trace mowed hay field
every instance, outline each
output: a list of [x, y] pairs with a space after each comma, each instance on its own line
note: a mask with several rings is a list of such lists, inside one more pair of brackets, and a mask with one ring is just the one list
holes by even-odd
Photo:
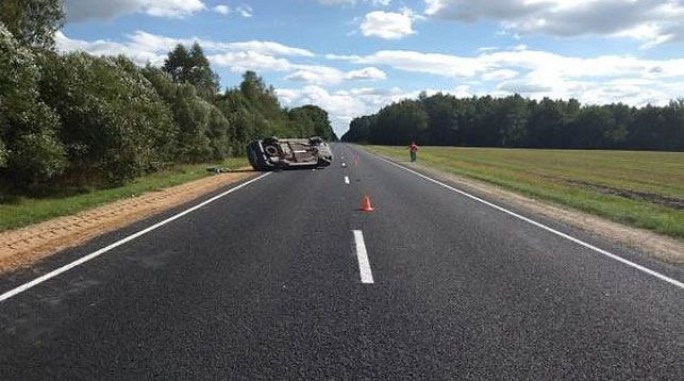
[[[418, 154], [418, 162], [450, 173], [483, 181], [536, 198], [546, 200], [598, 215], [632, 226], [649, 229], [673, 237], [684, 238], [684, 153], [661, 152], [509, 149], [496, 149], [441, 147], [422, 147]], [[408, 151], [406, 147], [369, 146], [369, 150], [408, 162]]]

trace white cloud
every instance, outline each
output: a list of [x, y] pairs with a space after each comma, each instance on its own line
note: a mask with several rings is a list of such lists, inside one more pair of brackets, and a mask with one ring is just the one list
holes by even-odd
[[161, 17], [184, 17], [206, 9], [206, 5], [200, 0], [171, 0], [159, 1], [147, 0], [144, 5], [144, 11], [150, 15]]
[[430, 53], [426, 53], [404, 50], [383, 50], [367, 56], [335, 56], [334, 59], [343, 60], [348, 60], [357, 64], [386, 65], [396, 69], [411, 72], [431, 74], [455, 78], [460, 78], [473, 77], [487, 68], [475, 66], [476, 62], [471, 58], [461, 57], [450, 55]]
[[143, 51], [147, 51], [161, 53], [171, 50], [175, 45], [180, 44], [189, 45], [193, 43], [196, 39], [179, 39], [156, 35], [140, 31], [136, 31], [131, 35], [126, 36], [130, 41], [121, 44]]
[[386, 79], [386, 74], [381, 70], [372, 66], [346, 72], [330, 66], [290, 62], [290, 59], [303, 57], [308, 58], [315, 57], [314, 53], [305, 49], [297, 48], [270, 41], [225, 42], [192, 38], [178, 39], [140, 31], [127, 36], [127, 42], [115, 42], [106, 40], [88, 41], [70, 39], [61, 32], [57, 32], [56, 41], [58, 50], [65, 52], [77, 50], [97, 55], [125, 55], [141, 66], [148, 62], [156, 66], [162, 65], [168, 52], [178, 44], [190, 45], [197, 41], [203, 47], [212, 65], [225, 68], [233, 72], [252, 70], [260, 72], [278, 72], [287, 73], [284, 78], [291, 81], [324, 86], [338, 85], [346, 81], [376, 81]]
[[316, 2], [323, 5], [352, 5], [356, 4], [356, 0], [313, 0]]
[[233, 10], [230, 6], [224, 4], [220, 4], [212, 8], [214, 12], [226, 16], [230, 14], [236, 14], [244, 18], [249, 18], [253, 17], [253, 9], [248, 5], [241, 5], [237, 7]]
[[409, 10], [405, 10], [401, 13], [379, 11], [375, 11], [367, 13], [360, 27], [361, 33], [367, 37], [378, 37], [384, 39], [400, 39], [415, 33], [413, 29], [413, 13]]
[[67, 37], [59, 30], [55, 36], [57, 49], [62, 52], [83, 51], [97, 56], [106, 55], [123, 55], [128, 57], [138, 64], [143, 65], [148, 62], [154, 65], [159, 66], [163, 64], [167, 52], [163, 52], [156, 50], [142, 50], [132, 44], [127, 44], [105, 40], [87, 41], [71, 39]]
[[649, 47], [667, 42], [684, 40], [684, 3], [680, 0], [588, 0], [581, 1], [569, 0], [483, 0], [473, 1], [451, 0], [424, 0], [426, 5], [425, 13], [430, 16], [466, 22], [474, 22], [480, 20], [492, 20], [499, 21], [503, 28], [514, 33], [532, 34], [537, 33], [561, 36], [595, 35], [632, 38], [643, 42], [643, 47]]
[[222, 15], [229, 15], [231, 11], [230, 7], [227, 5], [222, 4], [214, 7], [213, 10], [217, 13], [221, 14]]
[[291, 64], [290, 68], [293, 72], [285, 77], [286, 80], [305, 83], [307, 84], [324, 85], [337, 85], [344, 81], [346, 76], [344, 72], [338, 69], [326, 66], [314, 65]]
[[57, 32], [56, 39], [57, 48], [64, 52], [78, 50], [84, 51], [97, 55], [117, 55], [122, 54], [132, 58], [137, 64], [145, 64], [148, 60], [156, 65], [162, 62], [167, 53], [177, 44], [189, 45], [198, 41], [210, 58], [217, 60], [218, 64], [235, 62], [243, 67], [253, 60], [256, 67], [266, 68], [273, 64], [274, 70], [282, 70], [289, 65], [286, 60], [276, 57], [314, 57], [313, 53], [305, 49], [287, 46], [276, 42], [268, 41], [223, 42], [211, 40], [203, 40], [195, 37], [180, 39], [152, 34], [142, 31], [137, 31], [130, 35], [126, 36], [128, 40], [124, 42], [115, 42], [107, 40], [89, 41], [70, 39], [61, 32]]
[[295, 107], [308, 104], [314, 104], [328, 111], [335, 132], [340, 136], [346, 131], [351, 120], [356, 117], [377, 112], [382, 107], [391, 103], [407, 97], [416, 97], [418, 93], [405, 92], [398, 88], [387, 89], [361, 88], [345, 90], [331, 91], [320, 86], [310, 85], [295, 89], [277, 89], [276, 92], [282, 104], [287, 107]]
[[367, 67], [357, 70], [351, 71], [347, 73], [346, 78], [352, 80], [367, 80], [371, 81], [382, 80], [386, 79], [387, 77], [386, 73], [379, 69], [374, 67]]
[[110, 19], [124, 14], [135, 13], [145, 13], [151, 16], [161, 17], [180, 18], [189, 16], [195, 13], [206, 9], [206, 6], [202, 0], [116, 0], [101, 1], [94, 5], [92, 0], [65, 0], [64, 5], [67, 21], [74, 22], [82, 21], [92, 19]]
[[329, 6], [348, 5], [352, 5], [356, 4], [356, 0], [313, 0], [316, 2], [323, 5]]
[[337, 135], [340, 136], [347, 130], [349, 124], [354, 117], [371, 113], [377, 111], [366, 102], [368, 99], [349, 93], [331, 92], [324, 88], [319, 86], [310, 85], [297, 89], [278, 89], [275, 91], [284, 107], [295, 107], [310, 104], [316, 105], [326, 110], [330, 116], [331, 123]]
[[218, 50], [223, 49], [242, 50], [257, 51], [273, 55], [293, 56], [304, 57], [314, 57], [315, 55], [310, 51], [305, 49], [290, 47], [279, 43], [268, 41], [253, 41], [241, 42], [225, 43], [209, 42], [205, 41], [202, 45], [207, 44], [207, 46]]
[[677, 39], [681, 39], [681, 37], [673, 33], [663, 33], [662, 28], [655, 24], [643, 24], [630, 29], [619, 32], [614, 35], [617, 37], [623, 37], [635, 39], [644, 42], [641, 46], [642, 49], [646, 49]]
[[527, 81], [506, 81], [508, 82], [503, 82], [498, 85], [496, 89], [502, 90], [507, 93], [516, 93], [521, 94], [532, 95], [538, 93], [550, 93], [553, 89], [550, 85], [546, 85]]
[[615, 78], [629, 75], [646, 77], [669, 78], [684, 76], [684, 59], [672, 59], [656, 60], [642, 59], [627, 55], [623, 56], [609, 55], [585, 58], [568, 56], [537, 50], [521, 50], [486, 52], [473, 57], [451, 55], [402, 50], [383, 50], [367, 56], [348, 56], [326, 55], [328, 59], [343, 60], [358, 64], [385, 65], [402, 71], [431, 74], [458, 79], [467, 79], [505, 69], [528, 72], [548, 73], [552, 76], [571, 78], [597, 78], [610, 77]]
[[508, 69], [503, 69], [499, 70], [496, 70], [485, 73], [482, 76], [482, 80], [487, 81], [500, 81], [509, 80], [517, 77], [519, 73], [517, 71]]
[[235, 72], [242, 72], [247, 70], [260, 71], [288, 71], [292, 70], [292, 64], [286, 59], [254, 51], [239, 51], [235, 52], [230, 52], [219, 54], [209, 55], [208, 58], [213, 65], [226, 67]]
[[332, 6], [352, 6], [358, 3], [365, 3], [369, 4], [373, 6], [387, 6], [391, 4], [392, 0], [313, 0], [316, 2], [323, 5]]
[[242, 5], [236, 8], [236, 12], [241, 16], [245, 18], [249, 18], [253, 17], [253, 9], [248, 5]]
[[327, 54], [326, 53], [325, 58], [330, 60], [351, 61], [356, 61], [361, 59], [361, 56], [355, 55], [343, 55], [331, 54]]
[[316, 83], [321, 84], [321, 82], [336, 82], [340, 79], [338, 75], [334, 75], [334, 79], [327, 81], [323, 80], [320, 72], [316, 72], [312, 70], [299, 69], [285, 77], [286, 80], [297, 82], [312, 83]]
[[167, 52], [173, 48], [177, 44], [191, 45], [195, 42], [199, 42], [206, 52], [216, 52], [221, 53], [225, 52], [246, 51], [255, 52], [268, 55], [279, 56], [306, 57], [314, 57], [314, 53], [309, 50], [287, 46], [276, 42], [268, 41], [257, 41], [257, 40], [238, 42], [224, 42], [212, 40], [206, 40], [194, 37], [180, 39], [148, 33], [143, 31], [137, 31], [126, 37], [130, 40], [124, 44], [143, 51], [162, 52]]
[[623, 56], [608, 55], [585, 58], [561, 55], [543, 51], [515, 49], [506, 51], [486, 51], [472, 57], [407, 51], [381, 51], [365, 56], [325, 55], [331, 60], [342, 60], [361, 65], [372, 65], [385, 66], [405, 72], [430, 74], [455, 80], [462, 84], [469, 83], [473, 85], [472, 92], [478, 95], [488, 94], [498, 96], [517, 93], [534, 98], [575, 98], [585, 103], [597, 104], [620, 102], [638, 106], [648, 103], [661, 104], [684, 95], [684, 59], [643, 59], [627, 55]]
[[368, 67], [358, 70], [354, 70], [347, 72], [342, 71], [333, 67], [316, 65], [304, 65], [292, 64], [290, 68], [293, 72], [284, 78], [287, 80], [318, 85], [337, 85], [345, 81], [376, 81], [385, 80], [387, 76], [382, 70], [374, 67]]

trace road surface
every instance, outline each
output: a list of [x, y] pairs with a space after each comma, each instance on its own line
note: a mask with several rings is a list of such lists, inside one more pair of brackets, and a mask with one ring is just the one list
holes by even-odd
[[[570, 228], [507, 208], [501, 210], [350, 146], [336, 144], [334, 165], [326, 169], [273, 172], [225, 193], [220, 192], [57, 255], [33, 268], [2, 277], [0, 288], [0, 380], [189, 379], [251, 380], [259, 379], [323, 379], [596, 380], [684, 380], [684, 274], [681, 269], [651, 261], [636, 253], [596, 240]], [[367, 214], [358, 210], [363, 196], [368, 195], [376, 211]]]

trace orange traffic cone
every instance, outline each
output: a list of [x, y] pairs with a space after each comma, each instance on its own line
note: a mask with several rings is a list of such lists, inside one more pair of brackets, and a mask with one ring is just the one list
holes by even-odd
[[364, 212], [370, 212], [374, 211], [374, 208], [372, 206], [369, 196], [365, 195], [362, 200], [361, 206], [360, 210]]

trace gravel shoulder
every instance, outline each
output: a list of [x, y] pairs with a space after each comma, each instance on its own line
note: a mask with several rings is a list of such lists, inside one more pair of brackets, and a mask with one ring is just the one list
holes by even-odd
[[149, 192], [129, 199], [121, 200], [73, 215], [58, 218], [19, 229], [0, 233], [0, 274], [30, 265], [42, 259], [65, 249], [80, 245], [100, 235], [116, 230], [174, 207], [226, 186], [253, 176], [254, 172], [240, 172], [219, 174], [155, 192]]

